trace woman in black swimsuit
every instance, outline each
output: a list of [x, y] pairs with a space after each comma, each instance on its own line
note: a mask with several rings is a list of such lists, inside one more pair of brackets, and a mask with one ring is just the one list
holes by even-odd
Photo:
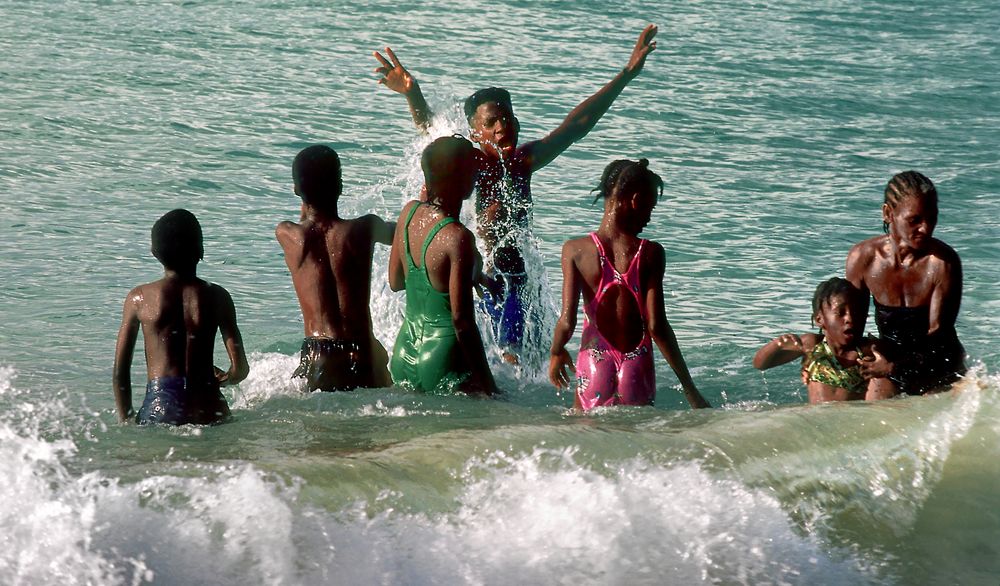
[[962, 290], [962, 269], [959, 257], [950, 246], [932, 237], [938, 218], [938, 198], [936, 189], [929, 179], [915, 170], [896, 174], [887, 185], [882, 212], [885, 235], [873, 237], [856, 244], [849, 253], [846, 264], [846, 277], [858, 288], [870, 292], [875, 304], [877, 328], [882, 339], [886, 341], [886, 355], [861, 363], [862, 373], [868, 378], [888, 376], [907, 394], [921, 394], [942, 389], [965, 373], [964, 349], [958, 339], [955, 324], [960, 307]]

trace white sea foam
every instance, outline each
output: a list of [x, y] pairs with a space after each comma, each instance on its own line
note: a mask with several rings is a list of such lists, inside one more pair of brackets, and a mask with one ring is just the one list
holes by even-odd
[[[469, 466], [464, 475], [469, 482], [454, 513], [437, 515], [404, 513], [391, 509], [370, 518], [360, 508], [333, 538], [335, 572], [349, 583], [467, 584], [542, 583], [577, 584], [581, 583], [680, 584], [715, 582], [746, 584], [822, 583], [847, 585], [867, 578], [848, 552], [833, 551], [809, 536], [798, 533], [777, 502], [766, 490], [749, 490], [736, 481], [709, 475], [692, 463], [662, 469], [640, 459], [598, 472], [579, 465], [572, 451], [537, 450], [518, 457], [496, 453]], [[341, 565], [351, 559], [366, 559], [366, 564]]]

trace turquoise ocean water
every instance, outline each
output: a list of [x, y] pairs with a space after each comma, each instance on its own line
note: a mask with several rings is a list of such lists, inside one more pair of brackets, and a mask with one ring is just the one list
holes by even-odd
[[[994, 339], [1000, 331], [1000, 202], [1000, 9], [993, 0], [816, 2], [497, 2], [83, 1], [47, 2], [0, 2], [0, 479], [0, 582], [7, 584], [590, 584], [996, 584], [1000, 575], [1000, 353]], [[488, 340], [504, 401], [418, 395], [395, 389], [304, 396], [290, 380], [302, 335], [300, 314], [273, 230], [277, 221], [298, 217], [288, 168], [296, 151], [316, 141], [331, 144], [345, 161], [343, 212], [394, 216], [419, 188], [416, 157], [422, 145], [401, 97], [377, 85], [371, 52], [389, 44], [417, 77], [440, 117], [435, 134], [463, 130], [459, 101], [481, 85], [510, 87], [525, 141], [541, 137], [622, 67], [646, 22], [659, 24], [658, 50], [593, 132], [534, 177], [536, 272], [557, 306], [561, 241], [597, 228], [601, 213], [589, 194], [611, 159], [647, 157], [668, 185], [646, 234], [667, 247], [666, 308], [696, 382], [715, 410], [690, 412], [665, 361], [658, 360], [658, 405], [569, 416], [570, 394], [556, 394], [535, 369], [504, 366]], [[958, 330], [974, 368], [955, 393], [889, 402], [809, 407], [793, 366], [760, 374], [749, 365], [756, 347], [780, 332], [809, 330], [809, 299], [816, 282], [841, 273], [851, 244], [881, 231], [881, 189], [892, 174], [911, 167], [930, 175], [941, 192], [940, 236], [964, 259], [965, 288]], [[234, 422], [213, 428], [143, 429], [115, 424], [110, 378], [122, 300], [131, 286], [158, 278], [159, 266], [148, 252], [148, 229], [159, 215], [178, 206], [196, 212], [207, 236], [200, 274], [232, 292], [253, 369], [248, 381], [228, 391]], [[373, 310], [378, 336], [389, 346], [400, 321], [401, 299], [384, 285], [387, 249], [376, 253]], [[141, 346], [136, 355], [136, 405], [144, 379]]]

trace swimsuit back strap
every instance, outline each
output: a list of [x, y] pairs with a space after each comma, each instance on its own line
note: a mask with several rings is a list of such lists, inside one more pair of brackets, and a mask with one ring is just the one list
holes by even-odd
[[412, 268], [415, 267], [412, 256], [410, 252], [409, 234], [408, 229], [413, 216], [417, 209], [422, 203], [418, 201], [410, 210], [406, 218], [404, 225], [404, 247], [408, 266]]
[[594, 300], [595, 305], [599, 303], [608, 285], [614, 282], [616, 272], [610, 260], [607, 256], [601, 241], [595, 231], [589, 234], [597, 249], [599, 265], [601, 274], [595, 293]]
[[427, 250], [431, 242], [440, 230], [445, 226], [456, 221], [455, 219], [449, 216], [441, 219], [434, 225], [428, 233], [424, 241], [421, 253], [421, 264], [426, 274], [426, 260], [425, 258]]
[[640, 313], [646, 320], [646, 307], [641, 298], [640, 292], [642, 287], [640, 261], [643, 249], [647, 241], [646, 239], [640, 239], [639, 245], [635, 254], [629, 265], [625, 275], [623, 275], [625, 281], [628, 288], [632, 293], [640, 309]]
[[631, 260], [625, 274], [618, 272], [613, 263], [606, 253], [602, 243], [594, 231], [590, 235], [597, 248], [601, 274], [601, 278], [594, 301], [599, 301], [605, 291], [612, 283], [617, 282], [624, 285], [632, 294], [639, 306], [641, 314], [645, 320], [645, 308], [638, 290], [642, 286], [639, 282], [640, 258], [646, 239], [640, 239], [639, 245], [635, 254]]

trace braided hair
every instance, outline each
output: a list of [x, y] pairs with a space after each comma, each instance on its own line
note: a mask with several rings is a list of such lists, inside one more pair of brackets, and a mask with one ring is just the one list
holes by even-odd
[[597, 193], [592, 203], [596, 203], [601, 198], [607, 199], [614, 193], [623, 193], [637, 192], [645, 188], [656, 188], [658, 198], [662, 196], [663, 188], [663, 181], [661, 177], [648, 169], [649, 160], [642, 157], [639, 161], [623, 160], [616, 160], [606, 166], [603, 173], [598, 187], [591, 191]]
[[813, 320], [820, 313], [823, 305], [829, 303], [832, 298], [839, 295], [843, 295], [851, 305], [862, 302], [862, 291], [856, 287], [848, 280], [840, 277], [833, 277], [819, 284], [815, 290], [812, 300], [812, 310]]
[[[917, 171], [909, 170], [894, 175], [886, 186], [884, 194], [884, 203], [894, 210], [902, 200], [912, 197], [929, 198], [937, 205], [938, 196], [935, 186], [929, 178]], [[883, 222], [883, 230], [888, 234], [888, 222]]]

